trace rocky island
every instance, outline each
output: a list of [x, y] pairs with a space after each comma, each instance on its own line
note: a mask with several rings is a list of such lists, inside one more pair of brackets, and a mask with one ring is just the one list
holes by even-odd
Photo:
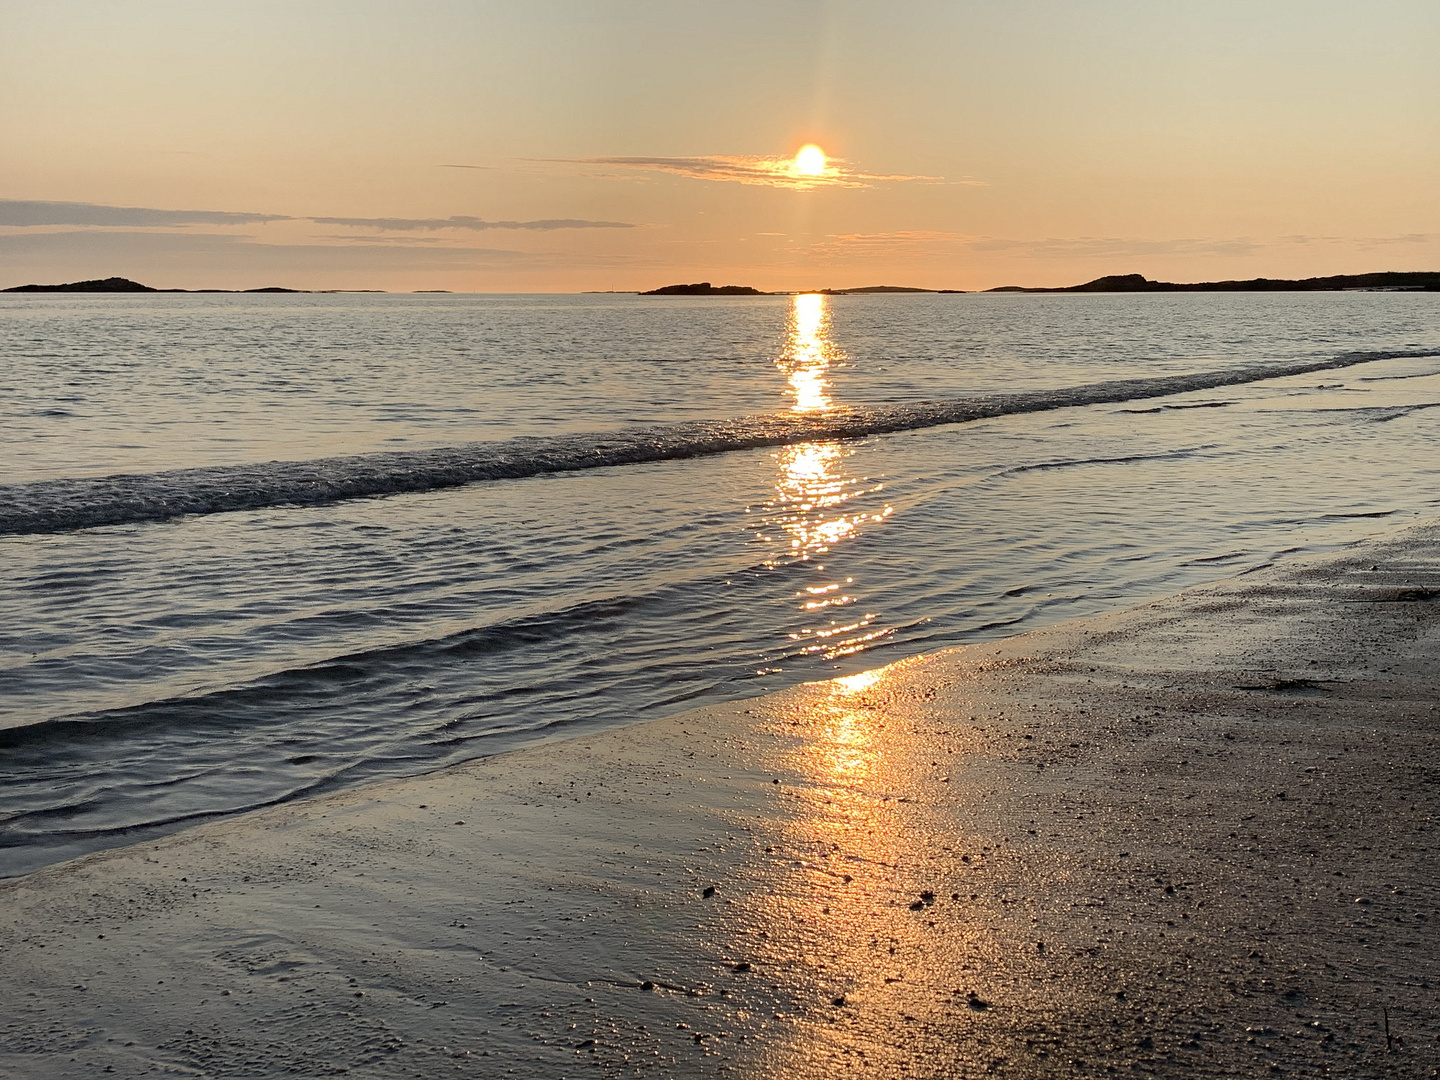
[[747, 286], [728, 285], [717, 287], [708, 282], [700, 282], [691, 284], [675, 284], [640, 293], [639, 295], [664, 296], [755, 296], [772, 295]]

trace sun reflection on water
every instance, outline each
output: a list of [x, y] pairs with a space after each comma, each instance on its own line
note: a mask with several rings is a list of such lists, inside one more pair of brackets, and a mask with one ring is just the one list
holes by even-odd
[[777, 363], [788, 374], [791, 391], [795, 397], [793, 412], [825, 412], [833, 407], [828, 394], [829, 381], [827, 375], [832, 363], [840, 359], [840, 355], [829, 339], [830, 319], [828, 298], [822, 294], [800, 294], [793, 297], [785, 347]]
[[[894, 512], [890, 505], [873, 505], [885, 485], [847, 472], [844, 462], [856, 452], [853, 446], [827, 441], [792, 445], [774, 454], [779, 470], [775, 495], [766, 506], [765, 522], [786, 533], [783, 545], [766, 564], [773, 567], [783, 560], [807, 561], [830, 552], [835, 545], [853, 539], [864, 526], [881, 522]], [[788, 390], [793, 399], [792, 412], [803, 414], [825, 413], [836, 407], [831, 397], [830, 371], [846, 363], [843, 353], [830, 338], [830, 300], [824, 294], [802, 294], [793, 296], [785, 344], [775, 363], [788, 376]], [[838, 611], [857, 602], [847, 587], [854, 583], [847, 578], [808, 586], [796, 594], [801, 612], [829, 615], [829, 620], [789, 634], [801, 654], [817, 654], [831, 660], [860, 651], [891, 630], [873, 627], [876, 612], [842, 616]]]

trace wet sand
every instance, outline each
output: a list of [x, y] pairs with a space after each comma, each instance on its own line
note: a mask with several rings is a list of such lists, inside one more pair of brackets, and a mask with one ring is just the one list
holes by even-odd
[[168, 1073], [211, 1076], [856, 1076], [1250, 1075], [1431, 1076], [1440, 1063], [1437, 804], [1440, 800], [1440, 526], [1430, 525], [1311, 562], [1282, 565], [1105, 617], [909, 661], [868, 674], [491, 758], [445, 771], [273, 809], [58, 866], [0, 885], [0, 1074], [27, 1077]]

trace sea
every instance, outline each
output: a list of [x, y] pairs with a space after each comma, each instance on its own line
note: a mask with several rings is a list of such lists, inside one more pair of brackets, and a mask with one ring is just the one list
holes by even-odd
[[1440, 513], [1440, 293], [1340, 292], [1122, 295], [923, 294], [696, 298], [619, 295], [298, 294], [2, 295], [0, 313], [0, 875], [19, 875], [64, 859], [273, 804], [860, 670], [1131, 605], [1190, 585], [1333, 549]]

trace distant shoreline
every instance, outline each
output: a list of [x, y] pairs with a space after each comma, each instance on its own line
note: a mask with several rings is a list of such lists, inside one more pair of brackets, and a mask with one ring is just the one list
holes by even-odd
[[[999, 293], [1037, 294], [1098, 293], [1241, 292], [1331, 292], [1353, 291], [1440, 292], [1440, 272], [1427, 271], [1387, 272], [1292, 279], [1261, 278], [1187, 283], [1155, 281], [1138, 274], [1104, 276], [1079, 285], [1052, 287], [1003, 286], [984, 290], [933, 289], [890, 285], [765, 292], [748, 286], [732, 285], [715, 286], [708, 282], [670, 285], [651, 290], [608, 290], [556, 295], [723, 296], [727, 297], [784, 296], [812, 293], [827, 295], [881, 295]], [[377, 289], [335, 289], [311, 290], [272, 286], [247, 289], [197, 288], [155, 288], [120, 276], [57, 284], [28, 284], [0, 289], [4, 293], [206, 294], [380, 294], [388, 291]], [[413, 290], [412, 294], [449, 294], [451, 289]]]
[[[1105, 293], [1333, 291], [1440, 291], [1440, 272], [1389, 272], [1294, 279], [1261, 278], [1190, 283], [1153, 281], [1139, 274], [1105, 276], [1079, 285], [1056, 287], [1004, 286], [977, 291], [991, 293]], [[707, 281], [691, 284], [675, 284], [639, 293], [645, 296], [738, 296], [795, 295], [791, 292], [765, 292], [746, 286], [731, 285], [716, 287]], [[879, 285], [853, 288], [805, 290], [826, 295], [953, 294], [969, 292], [964, 290]]]
[[[240, 290], [212, 288], [191, 289], [151, 287], [122, 277], [113, 277], [50, 285], [30, 284], [0, 289], [4, 293], [95, 293], [120, 294], [155, 293], [173, 294], [178, 293], [209, 294], [280, 294], [381, 293], [386, 290], [367, 289], [329, 290], [308, 290], [271, 286]], [[448, 290], [424, 290], [430, 292], [443, 292]]]
[[1119, 275], [1102, 277], [1083, 284], [1065, 287], [1035, 287], [1007, 286], [985, 290], [992, 293], [1133, 293], [1178, 292], [1371, 291], [1440, 291], [1440, 272], [1391, 272], [1351, 275], [1338, 275], [1300, 279], [1276, 279], [1262, 278], [1191, 283], [1179, 283], [1152, 281], [1139, 274]]

